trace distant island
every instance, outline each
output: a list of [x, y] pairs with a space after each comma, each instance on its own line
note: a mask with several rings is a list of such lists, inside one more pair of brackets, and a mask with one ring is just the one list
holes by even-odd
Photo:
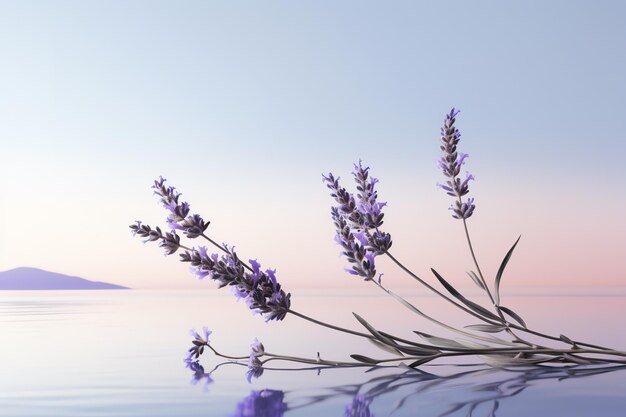
[[1, 272], [0, 273], [0, 290], [90, 290], [113, 289], [127, 289], [129, 288], [117, 285], [103, 282], [90, 281], [85, 279], [28, 267], [23, 267]]

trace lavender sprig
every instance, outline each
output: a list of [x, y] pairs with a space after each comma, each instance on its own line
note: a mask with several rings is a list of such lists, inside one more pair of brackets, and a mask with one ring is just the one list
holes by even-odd
[[449, 195], [457, 198], [453, 206], [449, 207], [453, 212], [453, 217], [457, 219], [467, 219], [473, 214], [475, 207], [474, 198], [468, 198], [466, 202], [462, 202], [462, 197], [469, 193], [469, 181], [475, 179], [473, 175], [468, 172], [463, 180], [459, 176], [462, 166], [470, 155], [457, 152], [457, 146], [461, 137], [461, 133], [454, 125], [459, 111], [452, 108], [450, 112], [446, 115], [441, 131], [441, 144], [440, 148], [443, 154], [438, 163], [439, 168], [448, 179], [445, 184], [440, 183], [436, 184]]
[[179, 202], [180, 193], [174, 187], [165, 185], [165, 179], [161, 177], [157, 180], [155, 180], [153, 185], [154, 193], [160, 197], [160, 201], [164, 208], [168, 210], [170, 213], [167, 219], [168, 224], [172, 230], [180, 230], [189, 238], [196, 238], [202, 235], [209, 226], [210, 222], [205, 222], [199, 214], [190, 214], [190, 205], [186, 202]]
[[244, 299], [250, 309], [265, 316], [266, 321], [275, 320], [283, 320], [290, 309], [290, 294], [286, 294], [277, 281], [274, 270], [269, 269], [261, 271], [261, 265], [255, 260], [249, 260], [253, 272], [248, 272], [232, 247], [225, 246], [227, 253], [223, 255], [213, 254], [209, 255], [206, 247], [200, 247], [187, 250], [180, 255], [181, 261], [190, 263], [192, 271], [201, 279], [207, 276], [217, 282], [219, 288], [232, 285], [235, 296], [239, 299]]
[[145, 238], [144, 243], [155, 241], [159, 241], [158, 246], [164, 248], [166, 256], [173, 254], [181, 247], [180, 242], [180, 236], [177, 235], [175, 231], [167, 232], [164, 235], [162, 231], [159, 227], [152, 229], [149, 225], [145, 225], [140, 221], [136, 221], [135, 224], [128, 226], [131, 228], [133, 235], [138, 235]]
[[375, 263], [374, 258], [376, 253], [367, 250], [368, 243], [362, 232], [354, 234], [349, 227], [345, 216], [342, 216], [338, 207], [332, 207], [331, 214], [337, 230], [335, 240], [343, 249], [342, 253], [353, 266], [350, 268], [345, 268], [346, 272], [363, 277], [366, 281], [374, 278], [376, 274]]
[[189, 238], [204, 237], [213, 243], [204, 233], [209, 224], [196, 214], [190, 214], [190, 205], [186, 202], [179, 202], [180, 194], [174, 187], [165, 185], [165, 179], [161, 177], [153, 184], [154, 193], [160, 197], [160, 201], [164, 208], [169, 211], [167, 221], [172, 230], [164, 234], [159, 227], [153, 228], [138, 221], [130, 227], [133, 234], [147, 238], [144, 242], [159, 241], [159, 246], [164, 248], [166, 256], [176, 252], [179, 248], [185, 250], [180, 256], [180, 261], [191, 263], [193, 273], [201, 279], [207, 276], [218, 282], [218, 287], [232, 286], [235, 296], [239, 299], [244, 299], [249, 308], [255, 312], [265, 316], [266, 321], [275, 320], [283, 320], [290, 309], [290, 294], [286, 294], [282, 289], [275, 276], [275, 270], [269, 269], [261, 271], [259, 263], [255, 260], [249, 260], [249, 266], [242, 262], [233, 248], [225, 244], [218, 247], [225, 253], [219, 257], [216, 253], [209, 255], [206, 247], [189, 248], [180, 244], [180, 237], [175, 230], [180, 230]]
[[189, 354], [185, 361], [190, 360], [197, 359], [203, 354], [205, 347], [209, 346], [209, 337], [212, 333], [207, 327], [203, 327], [203, 332], [201, 336], [195, 329], [190, 330], [190, 335], [195, 338], [192, 342], [193, 346], [188, 350]]
[[335, 241], [343, 248], [342, 253], [352, 265], [345, 270], [350, 274], [360, 276], [366, 280], [371, 280], [376, 276], [375, 261], [376, 256], [384, 253], [390, 248], [392, 243], [390, 234], [377, 230], [383, 223], [383, 217], [382, 208], [387, 204], [376, 200], [378, 196], [375, 187], [378, 180], [369, 176], [369, 167], [364, 167], [361, 161], [354, 165], [353, 175], [357, 186], [357, 201], [352, 194], [339, 184], [339, 178], [330, 173], [326, 176], [322, 175], [323, 180], [331, 191], [331, 195], [338, 205], [331, 207], [331, 213], [336, 229]]

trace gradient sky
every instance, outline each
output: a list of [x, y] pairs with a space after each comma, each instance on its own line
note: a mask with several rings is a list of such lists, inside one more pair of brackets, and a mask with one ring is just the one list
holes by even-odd
[[[521, 233], [522, 237], [504, 280], [504, 287], [626, 286], [626, 219], [625, 109], [626, 85], [626, 6], [620, 1], [435, 2], [313, 1], [220, 2], [216, 1], [0, 1], [0, 232], [0, 270], [30, 266], [138, 288], [198, 288], [213, 284], [199, 283], [175, 257], [165, 258], [159, 248], [132, 237], [127, 226], [138, 218], [152, 225], [164, 224], [165, 214], [151, 194], [150, 183], [161, 174], [180, 190], [196, 211], [212, 221], [209, 232], [216, 240], [236, 245], [242, 258], [258, 258], [264, 267], [275, 267], [285, 288], [362, 287], [362, 283], [342, 272], [345, 262], [339, 258], [329, 211], [331, 201], [319, 175], [330, 170], [348, 180], [353, 163], [361, 157], [380, 181], [379, 196], [387, 202], [385, 229], [394, 236], [393, 252], [425, 279], [431, 266], [459, 285], [473, 285], [463, 273], [472, 267], [460, 223], [450, 218], [448, 196], [436, 189], [439, 128], [446, 112], [453, 106], [462, 109], [457, 123], [463, 134], [460, 150], [471, 155], [465, 167], [477, 177], [470, 190], [478, 206], [469, 224], [483, 271], [492, 277], [509, 247]], [[393, 286], [411, 286], [412, 282], [383, 260], [378, 269]]]

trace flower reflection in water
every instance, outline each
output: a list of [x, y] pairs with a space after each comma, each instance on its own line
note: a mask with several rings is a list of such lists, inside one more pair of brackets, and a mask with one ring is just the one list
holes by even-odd
[[287, 409], [288, 408], [284, 401], [285, 392], [278, 390], [263, 389], [265, 390], [253, 391], [248, 396], [238, 403], [236, 410], [233, 416], [236, 417], [282, 417]]
[[206, 373], [203, 366], [197, 360], [193, 360], [189, 357], [185, 359], [185, 366], [193, 372], [193, 377], [191, 381], [192, 384], [195, 385], [201, 382], [205, 382], [203, 383], [206, 389], [210, 383], [214, 382], [210, 375], [210, 373]]
[[344, 417], [374, 417], [369, 408], [372, 399], [362, 395], [356, 395], [353, 399], [351, 403], [347, 405], [345, 410]]
[[[525, 369], [474, 368], [443, 376], [421, 371], [412, 370], [402, 373], [393, 372], [389, 374], [374, 377], [362, 383], [334, 386], [326, 388], [320, 393], [313, 394], [305, 389], [284, 391], [272, 389], [254, 390], [237, 405], [234, 417], [282, 417], [287, 411], [318, 406], [323, 402], [339, 403], [336, 415], [340, 415], [340, 404], [344, 403], [344, 417], [375, 417], [370, 408], [374, 403], [382, 415], [410, 415], [417, 407], [428, 415], [441, 417], [448, 416], [473, 416], [496, 417], [501, 411], [506, 414], [508, 400], [520, 394], [527, 389], [549, 388], [544, 384], [626, 370], [625, 366], [611, 366], [602, 368], [568, 367], [536, 367]], [[193, 375], [201, 375], [196, 368]], [[456, 372], [463, 368], [455, 367]], [[244, 365], [229, 362], [233, 365]], [[298, 372], [308, 372], [304, 369]]]

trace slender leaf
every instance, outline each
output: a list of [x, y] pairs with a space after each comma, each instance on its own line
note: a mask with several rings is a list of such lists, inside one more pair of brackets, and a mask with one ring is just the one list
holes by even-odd
[[568, 337], [562, 334], [559, 337], [560, 340], [573, 346], [576, 346], [576, 343]]
[[[430, 352], [435, 348], [430, 345], [422, 343], [407, 340], [402, 342], [410, 346], [401, 346], [404, 347], [414, 347], [417, 349], [422, 349], [425, 351]], [[379, 332], [382, 336], [387, 337], [393, 340], [394, 339], [393, 335], [391, 335], [383, 331], [379, 331]], [[398, 348], [402, 347], [397, 343], [393, 346]]]
[[431, 361], [437, 357], [437, 355], [435, 355], [431, 356], [425, 357], [415, 361], [408, 365], [410, 368], [414, 368]]
[[405, 356], [399, 350], [393, 347], [383, 343], [375, 339], [368, 339], [370, 342], [380, 349], [392, 354], [394, 354], [400, 356]]
[[441, 352], [436, 347], [432, 346], [428, 349], [418, 347], [408, 346], [399, 346], [398, 344], [397, 349], [401, 352], [410, 355], [414, 356], [427, 355], [431, 355], [436, 354]]
[[386, 337], [381, 334], [363, 318], [357, 314], [353, 312], [353, 314], [358, 321], [375, 337], [381, 342], [385, 344], [392, 345], [392, 346], [397, 344], [390, 338]]
[[507, 329], [507, 326], [496, 325], [482, 324], [478, 324], [474, 325], [471, 325], [465, 326], [466, 328], [478, 331], [490, 333], [498, 333], [502, 331]]
[[508, 308], [503, 306], [499, 306], [499, 309], [511, 317], [515, 320], [525, 328], [527, 328], [527, 326], [524, 320], [516, 313], [512, 310]]
[[555, 358], [552, 356], [543, 355], [539, 356], [535, 354], [533, 358], [523, 358], [515, 357], [504, 355], [481, 355], [477, 356], [484, 361], [488, 365], [497, 368], [512, 366], [531, 365], [549, 361], [553, 360]]
[[497, 272], [495, 282], [495, 300], [497, 306], [500, 302], [500, 294], [499, 292], [500, 284], [504, 270], [513, 252], [521, 237], [520, 235], [509, 251], [508, 251], [503, 260]]
[[475, 271], [469, 271], [467, 272], [466, 272], [478, 287], [484, 290], [486, 290], [486, 289], [479, 277], [473, 272]]
[[450, 284], [435, 270], [432, 267], [431, 270], [440, 282], [452, 295], [463, 303], [469, 308], [475, 312], [482, 315], [487, 318], [494, 320], [500, 321], [501, 319], [497, 316], [485, 308], [469, 300], [460, 293]]
[[592, 361], [587, 359], [579, 356], [569, 355], [571, 354], [564, 353], [563, 356], [566, 359], [571, 362], [579, 364], [591, 364], [594, 362]]
[[461, 339], [456, 339], [457, 342], [467, 348], [476, 350], [477, 349], [482, 349], [489, 348], [489, 346], [487, 345], [476, 343], [472, 341]]
[[370, 358], [369, 357], [357, 354], [351, 354], [350, 356], [357, 361], [364, 363], [369, 364], [375, 365], [379, 363], [379, 360], [377, 360]]
[[417, 331], [413, 331], [418, 335], [428, 342], [434, 345], [434, 348], [446, 348], [463, 349], [467, 349], [464, 345], [454, 340], [436, 336], [429, 335], [429, 334]]

